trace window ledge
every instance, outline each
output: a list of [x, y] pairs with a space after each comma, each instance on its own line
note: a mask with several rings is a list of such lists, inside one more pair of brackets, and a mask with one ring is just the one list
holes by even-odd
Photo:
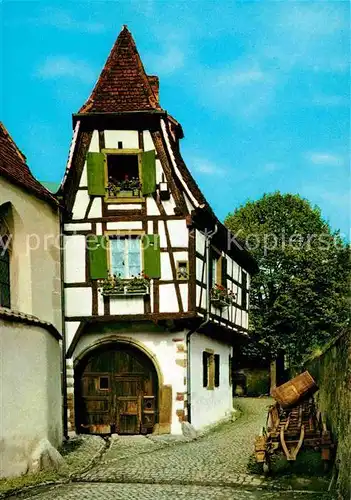
[[126, 296], [140, 296], [149, 295], [149, 287], [144, 286], [144, 287], [130, 289], [128, 285], [125, 285], [125, 286], [108, 290], [102, 290], [101, 293], [104, 296], [120, 297], [121, 296], [125, 297]]

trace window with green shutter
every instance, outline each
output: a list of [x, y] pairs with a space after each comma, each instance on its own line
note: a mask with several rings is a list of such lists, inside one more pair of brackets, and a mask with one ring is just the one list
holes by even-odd
[[142, 244], [144, 259], [144, 273], [150, 278], [160, 278], [161, 276], [160, 248], [160, 239], [159, 235], [148, 234], [143, 236], [142, 240]]
[[107, 238], [102, 235], [89, 235], [87, 238], [87, 249], [89, 262], [90, 278], [94, 280], [95, 279], [103, 279], [107, 278], [108, 274], [107, 257]]
[[102, 153], [87, 153], [87, 171], [88, 187], [88, 191], [89, 195], [104, 196], [106, 191], [105, 172], [105, 155]]
[[142, 191], [143, 195], [149, 195], [154, 193], [156, 189], [156, 173], [155, 154], [155, 150], [144, 152], [142, 154]]

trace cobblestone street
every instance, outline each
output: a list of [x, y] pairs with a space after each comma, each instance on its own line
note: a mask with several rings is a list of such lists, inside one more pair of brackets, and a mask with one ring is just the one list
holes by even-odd
[[[227, 423], [194, 441], [188, 442], [180, 442], [176, 439], [158, 437], [148, 438], [141, 436], [113, 437], [107, 450], [94, 466], [86, 472], [75, 476], [74, 483], [47, 487], [34, 495], [37, 500], [48, 500], [54, 497], [65, 500], [134, 499], [164, 499], [168, 498], [207, 499], [235, 499], [239, 500], [274, 499], [330, 499], [330, 495], [319, 493], [293, 491], [275, 481], [268, 482], [264, 477], [249, 474], [247, 467], [250, 456], [253, 450], [253, 439], [265, 423], [266, 413], [270, 400], [264, 399], [241, 398], [238, 402], [245, 412], [235, 423]], [[302, 481], [298, 490], [304, 490]]]

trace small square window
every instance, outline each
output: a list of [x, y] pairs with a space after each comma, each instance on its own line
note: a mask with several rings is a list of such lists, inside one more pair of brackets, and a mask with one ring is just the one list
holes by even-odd
[[180, 280], [187, 280], [189, 277], [188, 266], [188, 262], [186, 261], [177, 261], [177, 279]]
[[107, 377], [100, 377], [99, 380], [99, 389], [102, 390], [108, 390], [109, 388], [109, 378]]

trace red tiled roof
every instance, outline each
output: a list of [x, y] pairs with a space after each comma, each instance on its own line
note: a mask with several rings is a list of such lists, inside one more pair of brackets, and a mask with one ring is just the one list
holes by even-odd
[[158, 101], [158, 97], [154, 92], [157, 81], [157, 77], [147, 77], [134, 41], [132, 36], [126, 26], [124, 26], [113, 47], [96, 84], [89, 98], [78, 113], [106, 112], [143, 111], [154, 110], [161, 110]]
[[51, 193], [35, 179], [26, 163], [26, 158], [18, 148], [6, 129], [2, 122], [0, 122], [0, 175], [8, 178], [12, 182], [31, 192], [41, 199], [47, 201], [52, 204], [57, 205], [57, 201]]

